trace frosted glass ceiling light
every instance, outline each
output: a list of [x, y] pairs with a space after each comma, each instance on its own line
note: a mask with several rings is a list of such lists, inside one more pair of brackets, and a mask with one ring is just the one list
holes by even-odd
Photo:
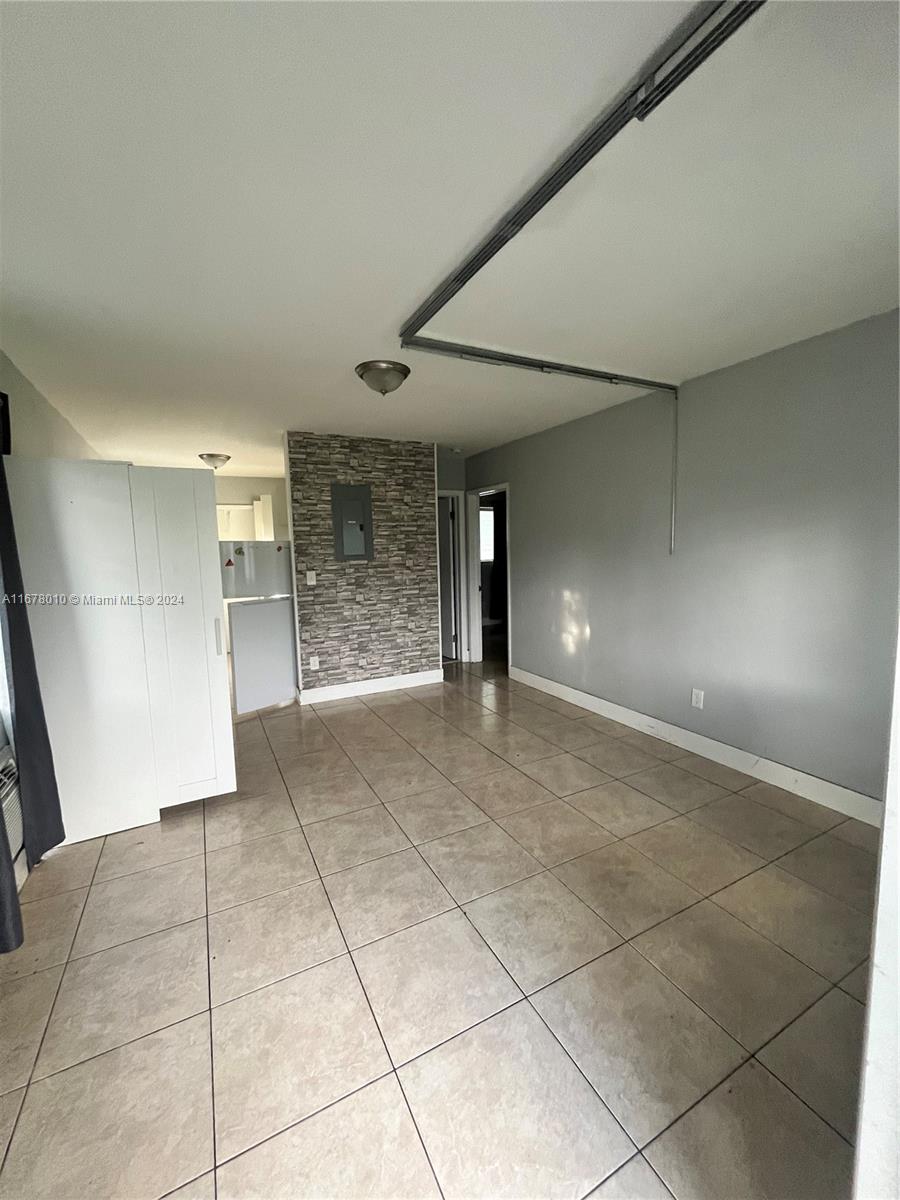
[[212, 468], [214, 471], [227, 464], [231, 457], [230, 455], [221, 453], [212, 453], [208, 452], [199, 454], [198, 456], [204, 464]]

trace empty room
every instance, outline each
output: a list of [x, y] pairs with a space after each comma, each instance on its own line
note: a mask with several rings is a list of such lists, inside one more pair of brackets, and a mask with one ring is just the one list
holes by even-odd
[[3, 0], [0, 34], [0, 1200], [895, 1200], [900, 1193], [898, 523], [898, 193], [900, 128], [897, 0], [107, 0]]

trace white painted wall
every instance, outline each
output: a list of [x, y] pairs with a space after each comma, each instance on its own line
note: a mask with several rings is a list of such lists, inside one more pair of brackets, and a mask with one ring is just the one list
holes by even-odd
[[285, 481], [283, 477], [260, 477], [226, 476], [217, 473], [215, 477], [216, 504], [243, 504], [250, 505], [262, 495], [272, 495], [272, 514], [275, 540], [287, 540], [289, 536], [289, 528]]
[[248, 541], [255, 540], [256, 532], [253, 506], [241, 504], [216, 504], [218, 537], [220, 542]]
[[900, 977], [900, 864], [898, 850], [900, 843], [900, 672], [895, 673], [892, 722], [871, 963], [858, 1130], [854, 1200], [894, 1200], [900, 1193], [900, 1005], [898, 1001], [898, 981]]
[[0, 391], [6, 392], [10, 398], [12, 449], [15, 455], [26, 458], [51, 457], [74, 459], [91, 459], [100, 457], [97, 452], [35, 387], [5, 354], [0, 351]]

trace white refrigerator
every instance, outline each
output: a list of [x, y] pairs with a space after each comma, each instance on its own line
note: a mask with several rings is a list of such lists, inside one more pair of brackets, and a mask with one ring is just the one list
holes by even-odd
[[239, 714], [293, 702], [297, 691], [294, 613], [292, 586], [292, 563], [289, 543], [276, 541], [220, 541], [219, 552], [232, 674], [232, 689], [235, 712]]

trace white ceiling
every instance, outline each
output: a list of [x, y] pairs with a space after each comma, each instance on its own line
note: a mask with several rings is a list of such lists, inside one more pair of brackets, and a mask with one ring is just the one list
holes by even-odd
[[[621, 388], [404, 352], [413, 374], [398, 392], [382, 401], [352, 374], [360, 359], [400, 355], [396, 332], [403, 320], [591, 118], [619, 92], [691, 9], [684, 3], [3, 4], [2, 346], [103, 457], [192, 466], [199, 450], [229, 451], [233, 474], [281, 473], [281, 431], [292, 428], [426, 439], [475, 450], [583, 415], [637, 394]], [[768, 6], [639, 129], [616, 141], [437, 318], [430, 333], [648, 375], [683, 377], [772, 347], [882, 308], [896, 260], [883, 239], [884, 213], [896, 197], [895, 147], [881, 144], [896, 109], [896, 82], [885, 116], [871, 113], [871, 94], [884, 86], [884, 53], [897, 54], [884, 29], [894, 4]], [[771, 99], [767, 57], [780, 60], [794, 10], [814, 10], [813, 34], [798, 52], [828, 59], [832, 82], [812, 139], [795, 142], [799, 84]], [[737, 217], [732, 235], [745, 249], [711, 262], [693, 241], [722, 229], [728, 209]], [[861, 29], [868, 59], [844, 69], [832, 39], [847, 35]], [[768, 289], [759, 262], [774, 235], [780, 248]], [[695, 180], [708, 212], [698, 222], [684, 177]], [[796, 193], [796, 164], [810, 156], [819, 164]], [[784, 240], [789, 258], [799, 246], [804, 287], [784, 265]], [[766, 83], [755, 90], [742, 63], [742, 45]], [[747, 125], [736, 144], [728, 114]], [[576, 231], [591, 235], [587, 255]]]
[[434, 318], [424, 334], [679, 383], [684, 380], [895, 307], [898, 289], [898, 5], [852, 1], [848, 3], [767, 3], [644, 122], [633, 122]]
[[287, 428], [431, 439], [471, 450], [595, 410], [630, 392], [407, 352], [413, 375], [396, 395], [382, 402], [352, 372], [363, 358], [399, 356], [398, 327], [429, 290], [691, 10], [688, 4], [253, 3], [247, 4], [4, 4], [2, 347], [103, 456], [188, 465], [205, 449], [232, 453], [231, 473], [268, 474], [282, 469], [281, 434]]

